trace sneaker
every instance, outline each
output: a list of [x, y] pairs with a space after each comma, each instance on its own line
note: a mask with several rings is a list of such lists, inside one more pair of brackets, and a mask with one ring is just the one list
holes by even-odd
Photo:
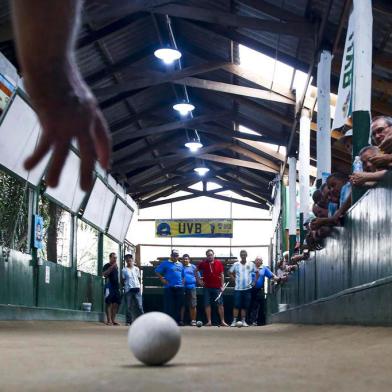
[[249, 327], [249, 326], [244, 319], [243, 321], [242, 319], [242, 327]]
[[253, 326], [255, 327], [258, 326], [257, 323], [258, 322], [253, 322], [252, 325]]
[[196, 320], [192, 320], [190, 325], [192, 326], [196, 326], [197, 325]]
[[184, 326], [184, 322], [182, 321], [181, 320], [178, 324], [178, 326]]
[[233, 320], [230, 326], [231, 327], [236, 327], [237, 320]]

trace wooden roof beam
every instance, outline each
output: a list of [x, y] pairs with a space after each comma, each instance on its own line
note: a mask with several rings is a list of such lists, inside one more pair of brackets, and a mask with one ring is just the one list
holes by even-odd
[[187, 149], [185, 151], [184, 148], [178, 149], [178, 153], [165, 156], [158, 157], [153, 159], [134, 159], [124, 163], [116, 168], [116, 170], [123, 171], [127, 171], [137, 169], [137, 168], [155, 165], [159, 163], [170, 163], [183, 160], [189, 158], [197, 158], [204, 154], [218, 150], [223, 149], [229, 146], [229, 143], [218, 143], [212, 145], [201, 148], [197, 152], [192, 152]]
[[173, 81], [173, 83], [187, 86], [197, 88], [205, 89], [234, 95], [238, 95], [253, 98], [282, 103], [293, 105], [295, 105], [295, 101], [291, 99], [275, 93], [274, 92], [260, 89], [242, 86], [226, 83], [213, 81], [190, 77], [182, 79]]
[[[227, 62], [208, 62], [200, 65], [190, 66], [183, 69], [168, 73], [158, 72], [159, 71], [143, 70], [144, 74], [138, 74], [136, 78], [118, 85], [101, 88], [97, 88], [92, 91], [99, 97], [103, 97], [128, 92], [171, 82], [175, 82], [179, 83], [178, 81], [191, 76], [211, 72], [221, 68], [227, 64]], [[123, 67], [119, 67], [121, 71]], [[134, 67], [137, 68], [140, 70], [140, 67]]]
[[222, 156], [210, 154], [203, 154], [198, 157], [205, 160], [222, 163], [228, 165], [238, 166], [272, 173], [277, 173], [277, 171], [265, 165], [258, 163], [237, 159]]
[[229, 197], [222, 195], [218, 195], [214, 193], [208, 191], [206, 192], [198, 191], [191, 189], [187, 188], [186, 191], [198, 196], [204, 196], [214, 198], [220, 200], [231, 202], [247, 206], [264, 209], [269, 209], [266, 203], [265, 204], [259, 203], [255, 203], [247, 201]]

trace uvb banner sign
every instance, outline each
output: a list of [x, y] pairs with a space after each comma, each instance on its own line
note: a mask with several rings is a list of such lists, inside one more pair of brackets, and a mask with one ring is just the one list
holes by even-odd
[[220, 238], [232, 238], [233, 234], [233, 221], [229, 219], [210, 219], [198, 220], [189, 219], [185, 220], [155, 220], [155, 231], [156, 237], [187, 237]]

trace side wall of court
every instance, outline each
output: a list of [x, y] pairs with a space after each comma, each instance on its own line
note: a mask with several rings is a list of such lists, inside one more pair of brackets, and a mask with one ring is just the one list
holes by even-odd
[[[298, 270], [291, 274], [287, 283], [281, 286], [269, 295], [270, 321], [335, 323], [387, 324], [391, 323], [390, 296], [386, 296], [386, 286], [392, 291], [392, 244], [391, 240], [392, 228], [392, 176], [390, 172], [377, 188], [369, 190], [352, 208], [345, 219], [344, 226], [335, 228], [331, 237], [326, 240], [325, 248], [312, 254], [309, 259], [300, 263]], [[278, 304], [288, 304], [288, 311], [278, 312]], [[331, 303], [335, 311], [331, 313]], [[375, 307], [382, 311], [376, 312]], [[351, 312], [355, 308], [358, 312]]]

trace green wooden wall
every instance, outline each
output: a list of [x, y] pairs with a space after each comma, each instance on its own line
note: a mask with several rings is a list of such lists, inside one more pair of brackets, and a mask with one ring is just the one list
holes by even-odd
[[[34, 306], [48, 308], [70, 309], [81, 310], [81, 306], [83, 302], [91, 302], [93, 305], [92, 310], [100, 312], [103, 311], [104, 280], [101, 277], [78, 271], [75, 268], [67, 267], [48, 261], [43, 261], [41, 265], [34, 265], [31, 255], [19, 253], [21, 252], [11, 251], [9, 255], [4, 255], [4, 251], [0, 247], [0, 304], [7, 304], [27, 306]], [[47, 267], [49, 270], [49, 279], [46, 281], [46, 273]]]

